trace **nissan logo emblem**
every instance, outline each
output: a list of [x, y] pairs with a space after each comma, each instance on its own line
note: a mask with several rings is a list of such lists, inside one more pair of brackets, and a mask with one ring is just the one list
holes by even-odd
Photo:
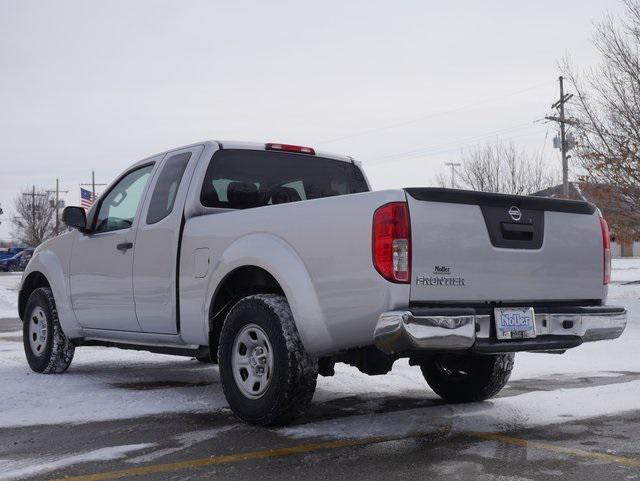
[[515, 206], [511, 206], [508, 211], [509, 216], [515, 221], [519, 221], [521, 219], [522, 215], [522, 214], [519, 208]]

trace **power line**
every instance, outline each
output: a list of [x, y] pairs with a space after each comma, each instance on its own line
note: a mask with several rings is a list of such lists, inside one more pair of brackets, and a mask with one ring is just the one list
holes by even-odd
[[[531, 121], [511, 127], [504, 128], [491, 131], [481, 134], [455, 140], [442, 144], [433, 145], [396, 153], [386, 154], [376, 159], [384, 161], [380, 162], [370, 163], [377, 165], [387, 163], [386, 159], [390, 159], [391, 162], [408, 159], [418, 156], [431, 155], [448, 152], [448, 151], [455, 150], [460, 147], [467, 144], [472, 143], [501, 134], [519, 131], [536, 127]], [[376, 158], [371, 159], [375, 160]]]
[[61, 191], [59, 187], [59, 180], [60, 179], [56, 178], [56, 185], [55, 190], [47, 190], [46, 193], [55, 193], [55, 235], [57, 236], [59, 233], [59, 209], [60, 205], [59, 194], [62, 193], [68, 193], [68, 190]]
[[447, 162], [444, 164], [451, 167], [451, 188], [454, 189], [456, 188], [455, 179], [456, 167], [462, 166], [461, 165], [461, 163]]
[[504, 98], [506, 96], [511, 96], [523, 93], [545, 86], [549, 85], [548, 81], [533, 85], [523, 89], [499, 96], [495, 96], [471, 103], [450, 109], [431, 113], [412, 119], [398, 122], [365, 130], [351, 134], [319, 141], [318, 144], [324, 144], [336, 142], [366, 135], [405, 126], [425, 120], [430, 118], [455, 112], [463, 110]]
[[95, 172], [92, 168], [92, 179], [91, 183], [81, 183], [80, 186], [91, 186], [92, 188], [92, 202], [94, 202], [96, 197], [96, 193], [95, 188], [97, 186], [104, 186], [108, 184], [104, 183], [96, 183], [95, 180]]
[[568, 187], [568, 159], [570, 156], [566, 155], [570, 147], [569, 146], [566, 137], [566, 124], [575, 125], [575, 121], [566, 118], [564, 105], [573, 97], [573, 94], [564, 94], [563, 76], [559, 76], [559, 85], [560, 95], [559, 100], [554, 103], [551, 107], [559, 111], [559, 116], [546, 116], [545, 119], [558, 123], [560, 127], [560, 143], [559, 148], [561, 152], [563, 177], [563, 196], [567, 199], [569, 194]]

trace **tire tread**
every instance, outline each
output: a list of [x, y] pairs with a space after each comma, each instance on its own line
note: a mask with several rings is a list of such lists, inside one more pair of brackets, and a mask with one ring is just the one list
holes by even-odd
[[514, 363], [514, 353], [494, 355], [468, 356], [469, 360], [474, 360], [480, 364], [480, 369], [475, 373], [464, 383], [449, 379], [438, 370], [433, 358], [421, 363], [420, 367], [426, 381], [434, 392], [449, 402], [458, 403], [483, 401], [493, 397], [501, 391], [508, 382]]
[[52, 324], [51, 337], [52, 343], [46, 359], [46, 363], [37, 363], [38, 359], [34, 356], [29, 356], [30, 348], [28, 341], [26, 338], [28, 330], [27, 325], [28, 319], [25, 319], [24, 335], [25, 337], [24, 347], [30, 367], [36, 372], [44, 374], [51, 374], [62, 373], [66, 371], [70, 365], [73, 359], [75, 351], [75, 347], [71, 341], [66, 337], [60, 325], [54, 297], [50, 288], [42, 287], [34, 290], [30, 295], [25, 312], [29, 313], [31, 305], [39, 297], [47, 309], [48, 321]]
[[249, 423], [263, 426], [286, 425], [302, 413], [311, 401], [315, 392], [318, 369], [317, 359], [309, 355], [304, 348], [295, 324], [288, 302], [284, 296], [275, 294], [255, 294], [242, 299], [230, 310], [221, 331], [218, 355], [220, 370], [227, 369], [227, 365], [224, 361], [225, 357], [225, 351], [232, 342], [233, 334], [230, 319], [234, 318], [235, 313], [250, 306], [259, 310], [266, 310], [266, 314], [279, 319], [277, 325], [286, 345], [287, 357], [286, 378], [276, 402], [271, 403], [268, 408], [259, 413], [246, 414], [239, 410], [234, 409], [230, 387], [225, 388], [225, 382], [222, 383], [227, 398], [238, 416]]

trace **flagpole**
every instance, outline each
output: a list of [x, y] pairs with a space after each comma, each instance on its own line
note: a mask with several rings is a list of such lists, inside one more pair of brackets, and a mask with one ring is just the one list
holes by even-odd
[[88, 186], [90, 185], [92, 189], [92, 196], [91, 203], [95, 202], [96, 198], [96, 186], [105, 186], [108, 184], [104, 183], [96, 183], [95, 178], [95, 170], [93, 169], [92, 168], [91, 183], [81, 183], [80, 186]]

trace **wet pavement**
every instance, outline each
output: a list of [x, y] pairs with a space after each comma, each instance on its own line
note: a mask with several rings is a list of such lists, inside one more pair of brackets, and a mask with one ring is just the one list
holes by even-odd
[[[507, 430], [494, 439], [487, 433], [450, 431], [446, 426], [423, 432], [416, 432], [391, 440], [382, 437], [358, 438], [354, 440], [293, 439], [274, 429], [258, 429], [241, 424], [227, 409], [216, 413], [151, 416], [135, 419], [73, 425], [34, 426], [23, 428], [3, 429], [0, 435], [0, 457], [19, 457], [34, 464], [69, 461], [78, 454], [116, 446], [133, 446], [132, 450], [120, 459], [83, 463], [21, 479], [49, 479], [69, 477], [78, 481], [105, 479], [175, 480], [216, 479], [232, 480], [267, 479], [351, 480], [356, 479], [428, 479], [441, 476], [447, 479], [565, 479], [596, 480], [639, 479], [640, 472], [640, 411], [615, 416], [531, 429]], [[325, 419], [335, 419], [367, 412], [361, 406], [355, 413], [349, 407], [363, 404], [354, 399], [330, 405], [314, 405], [298, 425]], [[370, 413], [373, 418], [391, 410], [401, 411], [421, 405], [417, 400], [396, 399]], [[90, 476], [102, 472], [102, 477]]]
[[[448, 406], [432, 394], [402, 393], [373, 401], [367, 396], [350, 395], [322, 402], [314, 402], [306, 414], [294, 424], [294, 429], [330, 422], [341, 424], [360, 417], [373, 425], [390, 416], [423, 415], [411, 431], [401, 434], [365, 435], [361, 430], [352, 437], [329, 437], [313, 434], [291, 436], [288, 430], [255, 428], [242, 423], [226, 408], [207, 413], [166, 414], [112, 421], [3, 428], [0, 432], [0, 459], [16, 460], [11, 470], [13, 479], [0, 472], [0, 479], [97, 481], [114, 479], [165, 480], [222, 479], [226, 480], [271, 479], [343, 480], [366, 479], [412, 480], [437, 478], [458, 480], [551, 480], [555, 479], [612, 480], [640, 479], [640, 410], [611, 416], [527, 429], [525, 422], [502, 426], [500, 431], [467, 431], [449, 418], [436, 419], [433, 414]], [[549, 391], [636, 381], [640, 376], [638, 372], [620, 372], [598, 377], [554, 377], [513, 381], [498, 397], [510, 397], [533, 391]], [[163, 381], [112, 383], [111, 388], [127, 391], [170, 390], [191, 386], [193, 382]], [[0, 333], [17, 331], [19, 321], [0, 321]], [[0, 342], [16, 342], [1, 337]], [[567, 406], [568, 411], [580, 407]]]
[[[397, 480], [433, 479], [462, 480], [640, 480], [640, 398], [637, 411], [576, 421], [571, 414], [581, 409], [580, 403], [566, 405], [566, 423], [531, 428], [527, 417], [507, 413], [503, 425], [485, 421], [489, 414], [495, 418], [498, 404], [480, 403], [465, 411], [463, 422], [459, 421], [452, 408], [429, 391], [414, 390], [372, 398], [366, 394], [345, 393], [329, 399], [317, 399], [291, 429], [263, 429], [242, 424], [226, 407], [202, 413], [170, 413], [109, 421], [26, 426], [0, 429], [0, 462], [9, 460], [0, 479], [93, 481], [119, 479], [154, 480], [251, 479], [362, 480], [374, 479]], [[512, 398], [534, 392], [550, 392], [638, 382], [640, 371], [609, 371], [587, 376], [560, 374], [511, 381], [497, 398]], [[125, 378], [107, 383], [110, 389], [128, 395], [150, 391], [162, 394], [187, 388], [205, 387], [213, 396], [220, 390], [216, 367], [206, 367], [209, 376], [175, 378], [175, 373], [146, 380]], [[0, 344], [22, 342], [17, 333], [21, 326], [17, 319], [1, 319], [0, 324]], [[344, 427], [352, 425], [356, 427], [352, 435], [329, 435], [326, 426]], [[395, 420], [410, 419], [404, 432], [393, 429]], [[203, 365], [193, 361], [193, 371], [202, 371]], [[576, 397], [559, 396], [558, 403]], [[47, 409], [46, 392], [43, 392], [43, 409]], [[187, 374], [191, 363], [179, 369]]]

